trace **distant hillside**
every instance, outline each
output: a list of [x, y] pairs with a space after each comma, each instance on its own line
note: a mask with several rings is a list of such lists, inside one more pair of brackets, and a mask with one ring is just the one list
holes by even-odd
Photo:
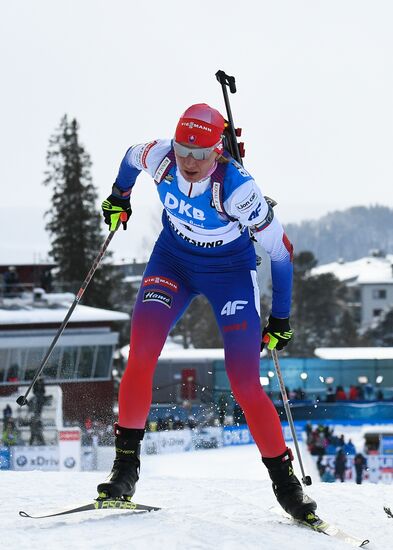
[[358, 206], [342, 211], [336, 211], [328, 214], [317, 220], [300, 222], [300, 224], [285, 224], [285, 230], [294, 245], [295, 253], [305, 250], [312, 251], [317, 259], [319, 265], [333, 261], [341, 258], [347, 261], [354, 260], [369, 255], [371, 250], [378, 249], [387, 253], [393, 253], [393, 209], [379, 205], [368, 207]]

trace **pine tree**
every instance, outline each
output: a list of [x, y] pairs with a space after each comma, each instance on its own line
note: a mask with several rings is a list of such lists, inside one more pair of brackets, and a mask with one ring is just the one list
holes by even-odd
[[[58, 267], [57, 282], [61, 284], [63, 289], [76, 292], [87, 274], [105, 238], [101, 229], [101, 215], [97, 208], [97, 193], [92, 181], [90, 170], [92, 164], [89, 155], [80, 143], [78, 134], [79, 126], [75, 119], [69, 121], [65, 114], [57, 130], [50, 138], [44, 184], [52, 188], [51, 208], [45, 213], [49, 220], [46, 226], [51, 238], [51, 248], [50, 253]], [[103, 263], [97, 270], [84, 295], [84, 303], [98, 307], [111, 307], [111, 290], [119, 281], [110, 265]], [[106, 259], [111, 254], [107, 252]]]
[[182, 336], [183, 348], [189, 348], [191, 345], [196, 348], [223, 348], [222, 338], [212, 309], [208, 301], [205, 297], [200, 295], [193, 300], [188, 308], [171, 332], [171, 336]]
[[390, 309], [383, 314], [378, 321], [375, 327], [373, 327], [367, 330], [364, 335], [364, 339], [367, 345], [373, 347], [377, 346], [384, 347], [389, 347], [393, 346], [393, 309]]
[[355, 346], [358, 344], [356, 329], [348, 303], [346, 286], [330, 273], [323, 274], [316, 276], [311, 276], [311, 270], [317, 263], [315, 258], [311, 252], [302, 252], [294, 257], [294, 276], [293, 305], [291, 319], [291, 324], [295, 331], [293, 340], [288, 348], [288, 353], [293, 356], [308, 357], [313, 356], [315, 347]]

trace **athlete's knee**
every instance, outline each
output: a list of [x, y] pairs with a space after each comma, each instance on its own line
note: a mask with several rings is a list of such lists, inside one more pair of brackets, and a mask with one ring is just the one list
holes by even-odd
[[242, 378], [234, 377], [230, 378], [231, 385], [232, 391], [237, 401], [241, 404], [248, 403], [257, 399], [259, 400], [267, 398], [267, 397], [260, 383], [259, 378], [250, 378], [243, 376]]
[[161, 352], [162, 348], [161, 344], [157, 342], [149, 340], [141, 341], [131, 340], [130, 349], [127, 365], [131, 365], [135, 368], [142, 368], [148, 366], [155, 365]]

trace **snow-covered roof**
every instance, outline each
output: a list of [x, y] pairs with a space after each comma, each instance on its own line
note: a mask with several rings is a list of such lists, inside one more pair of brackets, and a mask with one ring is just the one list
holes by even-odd
[[[0, 325], [52, 324], [61, 324], [65, 317], [75, 297], [72, 293], [54, 294], [46, 294], [42, 292], [39, 300], [34, 301], [31, 294], [25, 294], [20, 298], [4, 299], [0, 307]], [[129, 315], [125, 313], [82, 305], [78, 304], [72, 314], [70, 322], [75, 323], [104, 322], [125, 321], [129, 319]]]
[[368, 360], [377, 359], [393, 359], [393, 347], [353, 347], [347, 348], [341, 347], [343, 348], [316, 348], [314, 352], [316, 356], [322, 359], [335, 360], [353, 360], [370, 359]]
[[[224, 360], [224, 349], [220, 348], [197, 348], [199, 349], [189, 348], [185, 349], [182, 345], [174, 341], [169, 337], [159, 357], [160, 360], [185, 361], [216, 360]], [[127, 359], [129, 351], [129, 344], [120, 349], [120, 352], [123, 358]], [[266, 351], [264, 350], [261, 355], [266, 355]]]
[[[170, 344], [169, 346], [165, 345], [160, 355], [159, 359], [162, 360], [182, 361], [205, 360], [224, 360], [224, 349], [183, 349], [185, 348], [176, 349]], [[127, 359], [129, 351], [129, 344], [121, 349], [121, 353], [124, 358]]]
[[126, 283], [140, 283], [142, 280], [143, 275], [131, 275], [123, 278], [123, 282]]
[[383, 257], [375, 256], [366, 257], [350, 262], [338, 261], [312, 268], [311, 275], [320, 275], [326, 273], [333, 273], [341, 282], [355, 282], [358, 284], [393, 284], [393, 254], [389, 254]]

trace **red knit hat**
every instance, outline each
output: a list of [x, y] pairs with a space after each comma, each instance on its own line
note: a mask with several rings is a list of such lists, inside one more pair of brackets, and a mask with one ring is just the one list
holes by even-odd
[[206, 104], [203, 103], [190, 106], [181, 116], [177, 125], [174, 139], [178, 142], [191, 144], [200, 147], [210, 147], [219, 142], [224, 131], [225, 120], [221, 114], [215, 109]]

